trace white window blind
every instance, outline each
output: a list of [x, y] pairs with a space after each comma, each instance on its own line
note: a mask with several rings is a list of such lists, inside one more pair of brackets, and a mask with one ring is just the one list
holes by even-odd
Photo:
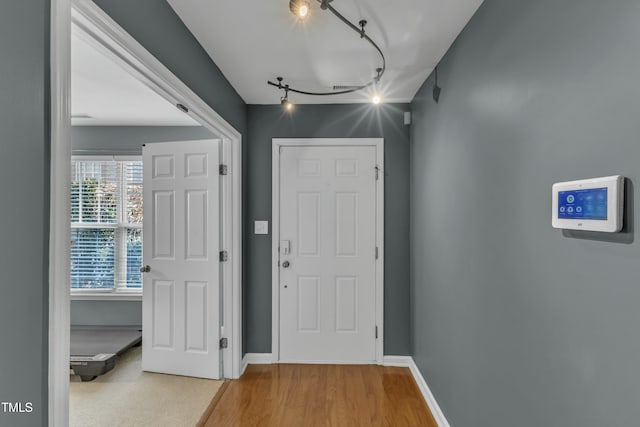
[[129, 288], [142, 288], [142, 278], [139, 270], [142, 264], [142, 161], [100, 160], [74, 160], [72, 161], [71, 204], [71, 289], [82, 289], [123, 290]]

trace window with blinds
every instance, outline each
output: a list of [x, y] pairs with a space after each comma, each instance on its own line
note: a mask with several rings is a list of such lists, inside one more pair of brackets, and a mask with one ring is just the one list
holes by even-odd
[[110, 156], [108, 160], [72, 160], [71, 184], [71, 274], [70, 280], [72, 289], [92, 289], [113, 290], [140, 289], [142, 285], [142, 277], [139, 270], [142, 265], [142, 221], [143, 217], [142, 190], [142, 162], [138, 160], [114, 160]]

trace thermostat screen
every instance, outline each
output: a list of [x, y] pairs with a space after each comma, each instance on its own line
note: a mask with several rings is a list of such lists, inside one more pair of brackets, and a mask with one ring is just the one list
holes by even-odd
[[602, 188], [594, 188], [577, 190], [563, 191], [558, 191], [558, 219], [579, 219], [602, 220], [607, 220], [607, 187]]

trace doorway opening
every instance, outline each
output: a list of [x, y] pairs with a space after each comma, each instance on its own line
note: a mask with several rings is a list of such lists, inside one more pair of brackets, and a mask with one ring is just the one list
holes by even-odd
[[[94, 156], [110, 155], [109, 162], [125, 162], [115, 167], [126, 177], [127, 162], [136, 162], [141, 152], [127, 152], [125, 147], [108, 147], [96, 150], [96, 146], [70, 147], [75, 124], [88, 124], [94, 117], [75, 108], [71, 101], [71, 54], [72, 26], [79, 37], [127, 72], [129, 78], [169, 103], [170, 110], [198, 127], [203, 134], [216, 136], [220, 144], [216, 154], [227, 167], [227, 174], [218, 187], [221, 202], [219, 246], [228, 252], [228, 262], [220, 263], [220, 309], [224, 308], [220, 321], [219, 336], [227, 338], [228, 347], [220, 352], [221, 376], [235, 379], [240, 375], [241, 353], [241, 298], [240, 291], [241, 269], [241, 160], [240, 153], [241, 135], [90, 0], [53, 0], [52, 5], [51, 45], [52, 59], [52, 126], [50, 272], [49, 361], [49, 425], [69, 425], [69, 371], [71, 310], [70, 271], [75, 267], [79, 283], [99, 283], [78, 268], [78, 251], [70, 244], [72, 209], [72, 179], [71, 174], [72, 154], [88, 156], [93, 158], [75, 158], [74, 161], [98, 162], [106, 159]], [[96, 314], [95, 304], [118, 303], [141, 305], [142, 296], [134, 289], [140, 278], [135, 278], [135, 267], [127, 264], [137, 262], [136, 223], [131, 230], [114, 230], [114, 257], [120, 256], [120, 264], [109, 274], [101, 276], [101, 286], [84, 286], [82, 291], [74, 293], [73, 303], [89, 304], [81, 310], [74, 310], [73, 320], [84, 314]], [[78, 231], [76, 242], [87, 242], [91, 234], [99, 234], [105, 239], [110, 238], [110, 231], [103, 230], [98, 232]], [[117, 234], [128, 236], [120, 244], [115, 243]], [[96, 293], [108, 294], [104, 300], [96, 301]], [[123, 182], [120, 187], [126, 192], [128, 183]], [[76, 224], [78, 230], [92, 227]], [[89, 126], [82, 126], [86, 134]], [[105, 293], [104, 286], [112, 288]], [[158, 141], [157, 134], [151, 141]]]

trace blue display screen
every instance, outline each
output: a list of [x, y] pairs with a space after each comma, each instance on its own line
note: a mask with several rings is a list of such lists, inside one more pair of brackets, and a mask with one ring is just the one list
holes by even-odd
[[595, 188], [580, 190], [558, 191], [558, 219], [579, 219], [602, 220], [607, 220], [607, 194], [608, 188]]

